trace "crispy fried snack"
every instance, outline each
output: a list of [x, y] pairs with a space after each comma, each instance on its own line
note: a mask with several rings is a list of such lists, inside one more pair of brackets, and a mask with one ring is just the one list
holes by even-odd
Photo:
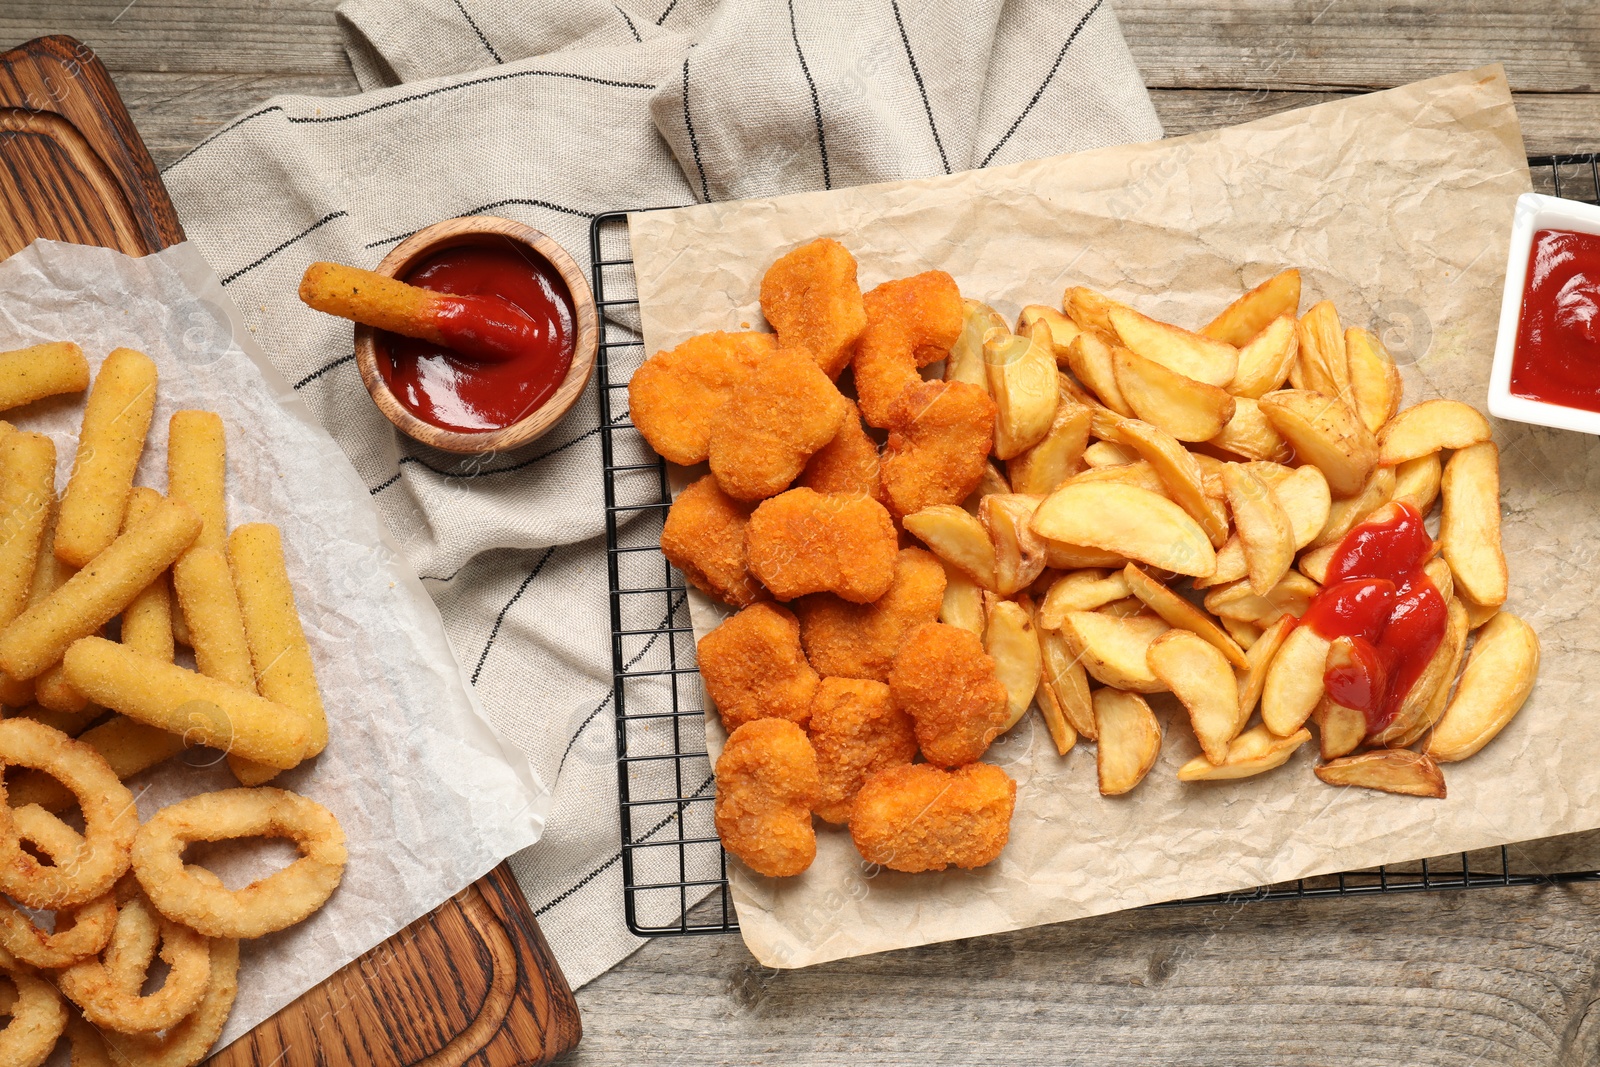
[[56, 557], [81, 568], [113, 542], [121, 529], [128, 498], [154, 409], [157, 380], [156, 364], [147, 356], [129, 348], [117, 348], [103, 361], [85, 406], [79, 443], [67, 489], [62, 497], [55, 536]]
[[824, 676], [887, 682], [894, 657], [910, 634], [923, 625], [938, 621], [946, 583], [946, 572], [936, 556], [919, 548], [904, 548], [896, 556], [892, 584], [882, 598], [870, 604], [851, 604], [827, 593], [815, 594], [798, 600], [795, 609], [800, 621], [800, 637], [812, 666]]
[[0, 410], [9, 409], [49, 396], [86, 390], [90, 383], [90, 370], [79, 345], [69, 342], [51, 342], [0, 353]]
[[889, 688], [880, 682], [847, 678], [824, 678], [811, 707], [809, 733], [816, 754], [821, 786], [815, 812], [829, 823], [842, 824], [849, 823], [856, 793], [870, 776], [888, 767], [911, 763], [918, 750], [912, 720], [893, 703]]
[[634, 425], [657, 452], [671, 462], [688, 465], [704, 461], [708, 454], [711, 418], [740, 380], [777, 346], [775, 336], [762, 333], [728, 333], [719, 331], [694, 337], [675, 348], [656, 353], [635, 372], [629, 386], [629, 409]]
[[986, 764], [968, 764], [950, 773], [926, 764], [893, 766], [872, 776], [858, 792], [849, 828], [856, 847], [866, 861], [907, 873], [943, 870], [950, 865], [970, 869], [984, 866], [996, 859], [1007, 843], [1017, 784], [1000, 768]]
[[750, 519], [751, 507], [724, 494], [709, 474], [684, 489], [670, 507], [661, 538], [661, 549], [666, 558], [683, 572], [691, 583], [712, 597], [737, 607], [744, 607], [766, 597], [766, 592], [750, 573], [747, 566], [746, 531]]
[[853, 603], [871, 603], [883, 595], [891, 585], [898, 542], [892, 519], [882, 505], [866, 497], [850, 494], [820, 494], [808, 488], [797, 488], [761, 503], [750, 517], [747, 538], [750, 570], [778, 600], [790, 600], [809, 593], [831, 592]]
[[851, 360], [854, 344], [868, 324], [864, 303], [857, 279], [857, 264], [851, 253], [835, 240], [823, 238], [799, 247], [776, 260], [763, 277], [760, 298], [763, 314], [777, 333], [781, 346], [802, 348], [812, 353], [817, 364], [829, 378], [836, 378]]
[[905, 389], [890, 407], [887, 425], [890, 432], [880, 471], [885, 502], [897, 518], [933, 505], [961, 503], [980, 485], [993, 441], [996, 407], [984, 390], [965, 382], [922, 382]]
[[929, 763], [948, 768], [977, 761], [1003, 730], [1008, 718], [1008, 694], [997, 674], [995, 662], [984, 650], [978, 636], [969, 631], [943, 623], [930, 623], [915, 631], [897, 654], [888, 680], [896, 705], [912, 717], [921, 751]]
[[742, 725], [730, 736], [715, 767], [717, 785], [714, 813], [715, 828], [726, 849], [758, 873], [776, 878], [806, 871], [816, 855], [816, 840], [810, 812], [821, 791], [816, 756], [804, 732], [792, 722], [780, 719], [762, 719]]
[[722, 490], [737, 499], [760, 500], [783, 491], [800, 475], [810, 457], [834, 439], [847, 415], [847, 402], [805, 350], [781, 349], [768, 356], [732, 388], [725, 403], [711, 417], [707, 458]]
[[903, 389], [920, 381], [916, 369], [946, 357], [960, 335], [963, 324], [963, 306], [959, 290], [950, 274], [934, 271], [881, 284], [864, 296], [867, 326], [857, 343], [853, 362], [856, 387], [864, 417], [869, 424], [882, 428], [889, 426], [890, 407]]
[[799, 484], [822, 493], [861, 493], [883, 502], [878, 446], [865, 430], [855, 403], [846, 399], [848, 410], [834, 439], [812, 456], [801, 475]]
[[819, 679], [801, 651], [799, 622], [789, 610], [770, 603], [758, 603], [736, 613], [701, 639], [697, 647], [699, 669], [708, 694], [717, 707], [725, 727], [730, 731], [760, 718], [783, 718], [805, 726]]

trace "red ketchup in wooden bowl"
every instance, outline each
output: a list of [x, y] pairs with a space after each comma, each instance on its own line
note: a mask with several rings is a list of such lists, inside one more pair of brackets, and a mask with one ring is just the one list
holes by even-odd
[[381, 331], [377, 335], [378, 366], [384, 381], [400, 404], [419, 419], [448, 431], [474, 433], [505, 429], [534, 412], [556, 392], [565, 378], [575, 350], [575, 306], [566, 283], [553, 265], [508, 240], [459, 245], [428, 255], [402, 276], [403, 282], [462, 299], [445, 302], [436, 321], [440, 332], [471, 350], [493, 349], [504, 354], [495, 360], [465, 358], [451, 347]]
[[1533, 236], [1510, 379], [1510, 393], [1519, 397], [1600, 412], [1600, 236], [1545, 228]]

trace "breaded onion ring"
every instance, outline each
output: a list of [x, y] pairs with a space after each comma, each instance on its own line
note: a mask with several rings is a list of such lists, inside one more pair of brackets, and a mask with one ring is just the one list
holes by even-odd
[[[115, 1067], [192, 1067], [205, 1058], [221, 1034], [237, 994], [238, 941], [214, 938], [209, 944], [210, 980], [200, 1004], [193, 1013], [159, 1037], [152, 1035], [126, 1035], [106, 1032], [98, 1036]], [[87, 1053], [84, 1060], [85, 1067], [100, 1063]], [[77, 1067], [77, 1037], [74, 1033], [74, 1067]], [[92, 1043], [85, 1039], [85, 1046], [92, 1048]]]
[[49, 1057], [66, 1026], [67, 1011], [55, 989], [46, 981], [26, 975], [8, 972], [6, 976], [15, 985], [16, 995], [8, 1010], [12, 1020], [0, 1031], [0, 1063], [10, 1067], [38, 1067]]
[[[320, 908], [339, 884], [347, 857], [344, 834], [335, 818], [324, 806], [276, 787], [230, 789], [191, 797], [160, 810], [139, 831], [133, 847], [133, 869], [147, 896], [161, 914], [213, 938], [255, 938], [296, 924]], [[215, 841], [256, 836], [289, 838], [303, 854], [293, 864], [236, 892], [197, 877], [182, 859], [185, 848], [194, 841]]]
[[133, 796], [98, 752], [56, 730], [24, 717], [0, 721], [0, 763], [31, 768], [57, 779], [75, 795], [84, 816], [85, 832], [75, 855], [48, 867], [22, 849], [19, 831], [11, 808], [0, 802], [0, 891], [29, 908], [61, 909], [83, 904], [105, 895], [128, 868], [131, 846], [139, 824]]
[[[110, 941], [117, 915], [117, 905], [113, 894], [109, 893], [78, 908], [57, 913], [55, 933], [48, 933], [36, 926], [25, 912], [0, 898], [0, 946], [17, 960], [37, 968], [60, 969], [97, 953]], [[36, 805], [28, 805], [11, 812], [19, 838], [43, 853], [58, 866], [71, 862], [83, 845], [83, 838], [58, 818]]]
[[[208, 940], [201, 935], [158, 914], [143, 896], [135, 896], [120, 909], [106, 961], [93, 956], [61, 971], [57, 979], [61, 991], [81, 1009], [86, 1019], [96, 1026], [124, 1033], [150, 1033], [176, 1025], [198, 1007], [210, 983], [210, 958]], [[141, 995], [154, 947], [159, 940], [160, 956], [171, 966], [162, 988], [148, 995]]]

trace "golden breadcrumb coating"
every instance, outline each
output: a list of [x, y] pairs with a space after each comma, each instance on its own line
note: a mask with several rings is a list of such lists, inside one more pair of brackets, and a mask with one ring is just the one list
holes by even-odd
[[911, 719], [894, 705], [887, 685], [862, 679], [824, 678], [814, 697], [808, 731], [816, 754], [821, 784], [816, 813], [829, 823], [842, 824], [849, 822], [855, 795], [867, 778], [886, 767], [911, 763], [918, 751]]
[[884, 502], [898, 519], [930, 506], [961, 503], [978, 487], [985, 473], [993, 441], [996, 410], [994, 402], [981, 388], [965, 382], [923, 382], [906, 389], [892, 405], [888, 422], [889, 436], [881, 465]]
[[978, 761], [1007, 722], [1007, 692], [997, 675], [995, 662], [985, 651], [976, 633], [948, 624], [932, 623], [921, 627], [907, 639], [894, 661], [888, 680], [896, 705], [913, 717], [920, 749], [928, 762], [947, 768]]
[[861, 493], [883, 502], [883, 492], [880, 479], [880, 461], [877, 443], [866, 432], [854, 403], [846, 399], [848, 410], [834, 439], [811, 457], [800, 477], [799, 485], [824, 493]]
[[673, 349], [655, 353], [635, 372], [629, 384], [629, 408], [631, 421], [650, 445], [669, 462], [689, 465], [707, 460], [711, 420], [735, 386], [776, 347], [776, 336], [763, 333], [728, 333], [719, 331], [694, 337]]
[[799, 624], [792, 612], [771, 603], [757, 603], [733, 615], [697, 642], [698, 667], [708, 695], [717, 707], [725, 727], [731, 731], [748, 722], [763, 718], [785, 718], [804, 727], [820, 680], [801, 650]]
[[897, 553], [892, 583], [883, 597], [868, 605], [852, 604], [828, 593], [814, 594], [796, 601], [795, 610], [800, 622], [801, 639], [812, 666], [823, 676], [854, 678], [887, 682], [894, 658], [909, 635], [926, 623], [937, 622], [947, 581], [945, 569], [937, 557], [920, 548], [904, 548]]
[[838, 242], [824, 237], [794, 249], [774, 262], [763, 277], [760, 293], [761, 310], [784, 346], [808, 350], [829, 379], [836, 378], [852, 358], [854, 344], [867, 325], [863, 296], [857, 280], [857, 265], [853, 255]]
[[779, 349], [769, 355], [733, 387], [710, 421], [708, 453], [710, 467], [725, 493], [742, 500], [760, 500], [783, 491], [798, 477], [810, 458], [834, 438], [847, 415], [847, 402], [805, 350]]
[[757, 873], [774, 877], [791, 876], [805, 871], [815, 858], [816, 842], [811, 813], [820, 791], [816, 756], [803, 730], [786, 719], [759, 719], [739, 727], [729, 738], [716, 764], [715, 828], [726, 849]]
[[898, 543], [893, 521], [883, 506], [867, 497], [854, 494], [820, 494], [808, 488], [796, 488], [761, 503], [751, 516], [747, 537], [750, 570], [777, 599], [786, 601], [809, 593], [832, 592], [853, 603], [870, 603], [885, 594], [892, 581]]
[[746, 531], [753, 508], [724, 494], [713, 476], [706, 475], [683, 490], [670, 507], [661, 537], [661, 549], [666, 558], [683, 572], [690, 583], [716, 599], [742, 608], [767, 597], [767, 592], [747, 569]]
[[853, 361], [856, 389], [863, 415], [870, 426], [887, 427], [891, 405], [904, 389], [921, 381], [916, 369], [947, 357], [963, 328], [963, 304], [957, 284], [948, 273], [932, 270], [909, 278], [882, 283], [864, 296], [867, 326], [857, 343]]
[[889, 869], [909, 873], [944, 870], [948, 866], [975, 869], [995, 861], [1007, 843], [1017, 784], [1000, 768], [976, 762], [948, 772], [927, 764], [892, 766], [873, 775], [858, 792], [849, 826], [852, 838], [863, 859]]

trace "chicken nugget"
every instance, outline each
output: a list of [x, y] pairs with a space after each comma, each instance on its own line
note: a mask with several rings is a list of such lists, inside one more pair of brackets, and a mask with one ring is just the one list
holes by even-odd
[[907, 640], [895, 658], [888, 680], [896, 705], [912, 717], [920, 749], [927, 762], [946, 768], [978, 761], [1007, 723], [1007, 691], [998, 677], [995, 661], [986, 653], [976, 633], [948, 624], [934, 623], [921, 626]]
[[890, 407], [903, 389], [920, 381], [917, 368], [947, 357], [963, 328], [963, 303], [953, 277], [943, 271], [930, 271], [912, 277], [883, 283], [864, 295], [867, 326], [857, 343], [853, 360], [856, 389], [865, 420], [880, 429], [888, 426]]
[[747, 536], [749, 569], [777, 599], [787, 601], [810, 593], [831, 592], [852, 603], [871, 603], [883, 595], [892, 583], [898, 544], [897, 532], [886, 508], [872, 499], [856, 494], [821, 494], [802, 486], [760, 503], [751, 516]]
[[821, 784], [816, 813], [827, 822], [841, 824], [849, 822], [855, 794], [871, 775], [887, 767], [910, 763], [918, 751], [911, 718], [894, 706], [888, 687], [880, 682], [845, 678], [824, 678], [814, 697], [808, 731], [816, 754]]
[[741, 725], [729, 738], [715, 766], [714, 824], [725, 848], [759, 874], [775, 877], [797, 875], [808, 868], [816, 856], [816, 839], [810, 812], [821, 790], [816, 756], [803, 730], [785, 719], [761, 719]]
[[694, 337], [670, 350], [659, 351], [640, 366], [629, 382], [629, 408], [632, 422], [649, 444], [668, 461], [687, 466], [707, 459], [712, 415], [720, 408], [735, 385], [777, 347], [775, 335], [760, 333], [730, 333], [718, 331]]
[[746, 531], [752, 507], [723, 494], [714, 477], [708, 474], [684, 489], [670, 507], [661, 536], [661, 549], [665, 557], [685, 574], [690, 583], [714, 598], [737, 607], [744, 607], [766, 598], [766, 591], [747, 569]]
[[909, 873], [944, 870], [950, 865], [974, 870], [996, 860], [1007, 843], [1017, 785], [1001, 768], [976, 762], [948, 772], [926, 764], [892, 766], [871, 776], [858, 792], [849, 826], [852, 838], [863, 859], [889, 869]]
[[783, 718], [805, 726], [820, 679], [801, 651], [799, 623], [790, 611], [770, 603], [759, 603], [746, 608], [724, 621], [697, 643], [698, 668], [707, 692], [720, 713], [724, 726], [731, 731], [748, 722], [763, 718]]
[[847, 402], [805, 350], [779, 349], [771, 354], [736, 384], [710, 421], [708, 456], [710, 467], [724, 492], [740, 500], [759, 500], [780, 493], [800, 475], [810, 457], [834, 439], [847, 415]]
[[993, 439], [996, 410], [994, 402], [981, 388], [962, 381], [921, 382], [904, 390], [891, 407], [888, 423], [889, 437], [880, 468], [885, 503], [897, 519], [937, 504], [960, 504], [978, 488], [986, 472]]
[[849, 251], [836, 241], [824, 237], [794, 249], [774, 262], [763, 277], [760, 293], [761, 310], [783, 346], [807, 349], [830, 380], [837, 377], [852, 358], [854, 343], [866, 327], [867, 319], [863, 298], [857, 279], [857, 263]]
[[882, 598], [870, 604], [853, 604], [826, 593], [809, 595], [796, 602], [802, 644], [813, 667], [824, 676], [887, 681], [895, 656], [910, 634], [925, 624], [938, 621], [947, 580], [944, 567], [936, 556], [920, 548], [903, 548], [896, 557], [892, 583]]
[[878, 445], [864, 429], [857, 406], [846, 397], [847, 412], [834, 439], [811, 457], [801, 475], [799, 484], [823, 493], [861, 493], [883, 502]]

